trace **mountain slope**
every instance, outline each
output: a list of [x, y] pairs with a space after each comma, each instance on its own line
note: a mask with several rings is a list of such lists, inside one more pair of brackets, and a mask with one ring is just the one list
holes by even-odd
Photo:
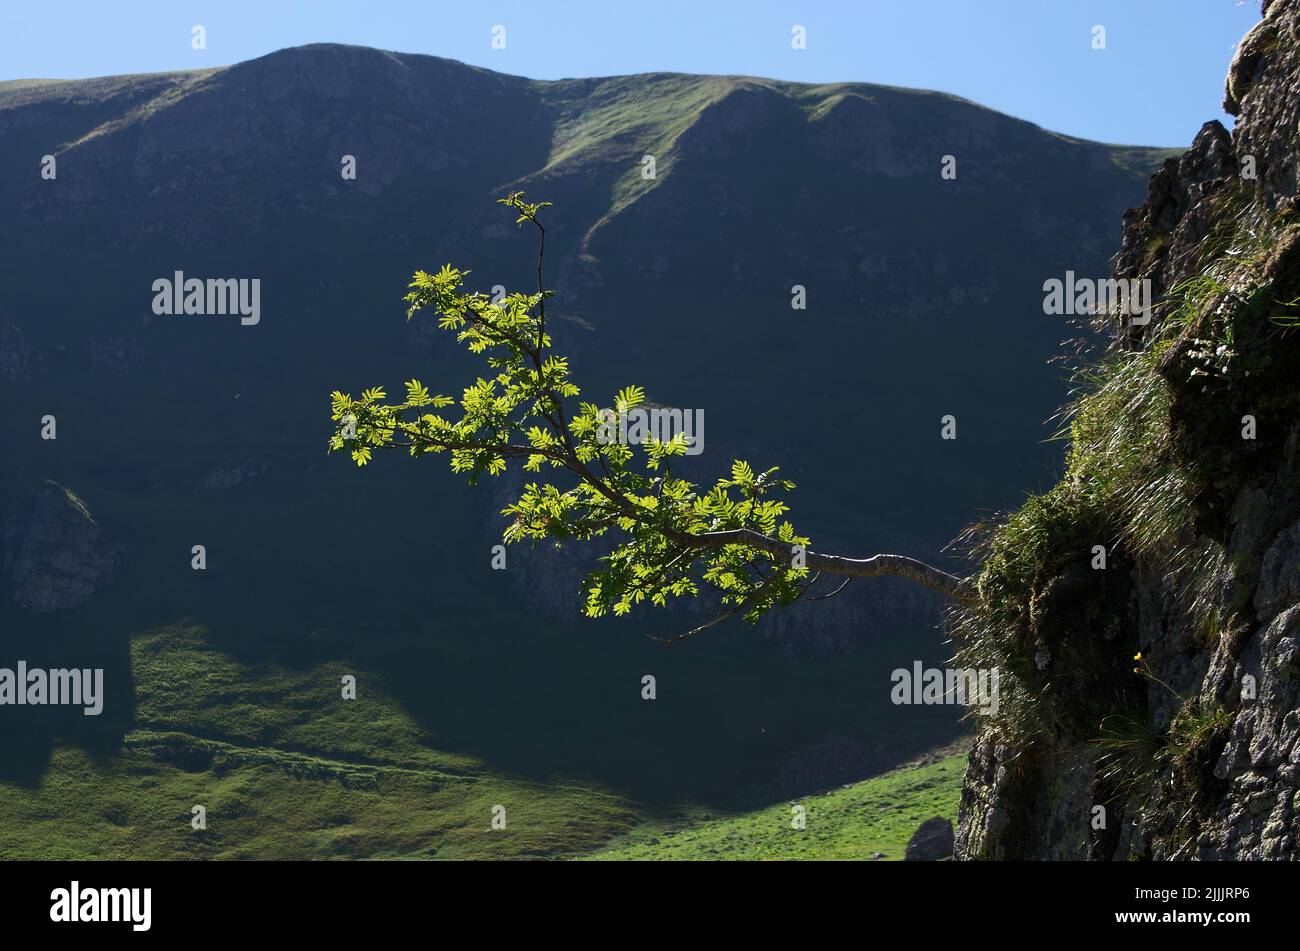
[[[704, 816], [691, 823], [676, 822], [641, 826], [590, 857], [602, 860], [724, 860], [759, 861], [780, 859], [853, 860], [903, 860], [909, 838], [923, 821], [936, 816], [952, 821], [956, 813], [964, 756], [952, 755], [929, 762], [904, 765], [884, 775], [805, 799], [799, 803], [784, 803], [750, 813], [721, 817]], [[793, 827], [794, 804], [804, 807], [803, 829]]]
[[[0, 777], [34, 788], [69, 743], [113, 750], [151, 723], [141, 710], [144, 676], [131, 646], [183, 625], [256, 682], [275, 669], [310, 670], [343, 659], [417, 725], [429, 755], [463, 757], [494, 776], [563, 777], [635, 802], [743, 802], [830, 734], [857, 750], [833, 781], [858, 778], [953, 735], [951, 708], [895, 708], [888, 699], [890, 669], [945, 658], [930, 599], [886, 582], [774, 620], [759, 638], [742, 627], [670, 656], [641, 636], [648, 622], [585, 624], [570, 611], [583, 562], [571, 553], [512, 551], [506, 572], [490, 569], [503, 491], [470, 491], [437, 466], [390, 458], [360, 473], [324, 455], [328, 393], [418, 377], [452, 392], [476, 372], [424, 323], [406, 324], [401, 298], [412, 270], [454, 262], [483, 285], [529, 286], [534, 249], [491, 201], [511, 187], [551, 201], [547, 264], [557, 338], [592, 400], [636, 382], [662, 403], [706, 410], [705, 469], [723, 471], [737, 455], [781, 466], [797, 481], [796, 514], [819, 545], [852, 553], [889, 547], [933, 557], [978, 508], [1008, 505], [1047, 476], [1057, 450], [1039, 443], [1065, 384], [1046, 362], [1071, 329], [1041, 312], [1042, 281], [1065, 272], [1104, 274], [1115, 222], [1162, 153], [1072, 140], [945, 95], [854, 84], [807, 86], [752, 78], [657, 75], [539, 83], [436, 59], [350, 47], [307, 46], [213, 71], [76, 81], [0, 83], [0, 233], [13, 277], [0, 286], [0, 461], [6, 513], [26, 512], [33, 488], [49, 478], [77, 495], [121, 559], [111, 582], [78, 607], [38, 614], [13, 603], [12, 578], [0, 609], [5, 653], [35, 663], [105, 666], [112, 702], [97, 722], [34, 715], [5, 737]], [[175, 273], [261, 280], [261, 321], [152, 314], [153, 282]], [[168, 728], [203, 737], [196, 725], [252, 715], [235, 686], [193, 694]], [[263, 689], [267, 723], [299, 715]], [[958, 414], [960, 439], [939, 441], [939, 418]], [[660, 677], [660, 700], [639, 700], [645, 673]], [[806, 767], [795, 785], [824, 786], [824, 767]], [[791, 285], [807, 287], [808, 310], [791, 310]], [[276, 733], [235, 744], [281, 750]], [[44, 416], [58, 419], [57, 440], [39, 438]], [[356, 740], [376, 755], [389, 741], [379, 734]], [[40, 177], [42, 155], [57, 157], [57, 178]], [[206, 546], [207, 569], [190, 568], [195, 544]], [[939, 176], [947, 154], [957, 157], [957, 179]], [[656, 155], [656, 178], [642, 179], [643, 155]], [[347, 155], [358, 163], [354, 182], [339, 174]]]

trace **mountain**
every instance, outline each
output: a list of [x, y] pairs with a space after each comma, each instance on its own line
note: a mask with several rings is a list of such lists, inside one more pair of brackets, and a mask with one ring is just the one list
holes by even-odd
[[[240, 776], [240, 800], [297, 782], [437, 783], [461, 832], [483, 824], [455, 803], [478, 802], [497, 779], [512, 789], [582, 788], [617, 827], [627, 803], [752, 801], [757, 789], [794, 769], [803, 788], [864, 777], [955, 734], [949, 707], [900, 712], [888, 700], [890, 669], [946, 657], [933, 600], [884, 581], [779, 617], [757, 634], [740, 626], [670, 656], [640, 635], [659, 618], [592, 624], [572, 612], [584, 563], [576, 552], [511, 551], [508, 571], [490, 569], [506, 489], [470, 491], [435, 464], [388, 458], [360, 472], [326, 455], [328, 393], [418, 378], [453, 392], [476, 372], [426, 321], [405, 322], [402, 295], [413, 270], [456, 263], [487, 288], [531, 286], [535, 249], [492, 201], [510, 189], [549, 201], [546, 268], [556, 341], [591, 399], [636, 382], [661, 404], [704, 409], [709, 422], [699, 471], [724, 472], [736, 456], [779, 466], [798, 483], [793, 513], [819, 546], [851, 554], [893, 549], [933, 558], [979, 508], [1005, 508], [1048, 481], [1060, 449], [1044, 442], [1067, 383], [1048, 361], [1077, 330], [1042, 310], [1045, 279], [1108, 273], [1119, 221], [1167, 151], [1075, 140], [941, 93], [848, 83], [813, 86], [746, 77], [663, 74], [539, 82], [429, 57], [317, 44], [218, 69], [88, 80], [0, 82], [0, 232], [10, 268], [0, 292], [0, 384], [5, 568], [0, 645], [33, 665], [105, 667], [109, 703], [99, 719], [25, 712], [22, 730], [6, 732], [0, 776], [19, 800], [43, 781], [77, 786], [98, 768], [105, 821], [153, 844], [159, 815], [137, 811], [138, 778], [156, 773], [182, 790]], [[448, 829], [390, 830], [355, 786], [313, 843], [348, 854], [430, 854]], [[175, 276], [260, 281], [257, 320], [156, 314], [154, 283]], [[521, 850], [565, 851], [598, 834], [568, 830], [562, 802]], [[243, 823], [203, 854], [240, 854], [263, 836], [262, 820], [230, 807]], [[71, 549], [31, 528], [38, 503], [78, 529]], [[351, 671], [377, 706], [339, 715], [338, 678]], [[67, 847], [116, 854], [129, 839], [107, 827]], [[852, 751], [830, 767], [805, 752], [829, 740]], [[659, 676], [660, 700], [640, 702], [640, 678]], [[959, 439], [939, 439], [941, 416], [956, 415]], [[23, 598], [32, 585], [76, 598]], [[793, 286], [805, 288], [807, 309], [792, 309]]]
[[[958, 621], [959, 655], [973, 665], [995, 664], [1014, 677], [997, 715], [984, 721], [966, 773], [956, 846], [962, 857], [997, 859], [1297, 860], [1300, 793], [1300, 334], [1300, 197], [1296, 105], [1300, 82], [1300, 3], [1265, 0], [1262, 20], [1240, 43], [1229, 70], [1223, 107], [1237, 118], [1233, 132], [1207, 122], [1189, 151], [1167, 162], [1152, 179], [1144, 205], [1126, 215], [1116, 278], [1148, 281], [1161, 300], [1149, 325], [1121, 327], [1077, 408], [1065, 479], [1018, 510], [991, 538], [979, 580], [982, 602]], [[1104, 568], [1095, 562], [1098, 543], [1110, 549]]]

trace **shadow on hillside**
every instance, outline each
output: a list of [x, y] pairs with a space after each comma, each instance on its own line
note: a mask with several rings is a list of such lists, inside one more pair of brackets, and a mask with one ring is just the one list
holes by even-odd
[[[527, 612], [510, 573], [490, 570], [490, 546], [498, 541], [487, 492], [476, 493], [434, 468], [377, 465], [361, 474], [341, 461], [287, 485], [276, 474], [205, 501], [204, 511], [191, 510], [191, 493], [155, 492], [121, 533], [130, 535], [131, 561], [112, 588], [68, 616], [35, 618], [21, 639], [28, 662], [105, 667], [110, 698], [101, 718], [28, 716], [20, 738], [9, 735], [0, 778], [33, 786], [47, 767], [50, 749], [65, 738], [107, 755], [135, 724], [137, 696], [128, 645], [131, 636], [187, 618], [202, 629], [202, 643], [245, 669], [269, 663], [299, 673], [324, 665], [356, 671], [365, 689], [378, 684], [423, 732], [425, 748], [479, 758], [492, 770], [545, 782], [587, 781], [616, 789], [643, 803], [700, 802], [725, 807], [823, 789], [886, 769], [954, 736], [957, 717], [953, 708], [897, 707], [889, 703], [890, 671], [918, 659], [938, 665], [948, 653], [935, 629], [901, 630], [881, 643], [829, 661], [778, 657], [747, 624], [732, 623], [670, 650], [642, 635], [687, 625], [688, 617], [659, 614], [635, 620], [556, 621]], [[171, 673], [163, 660], [178, 717], [184, 717], [184, 679], [209, 672], [184, 666]], [[193, 572], [186, 553], [190, 539], [203, 539], [210, 557], [207, 571]], [[237, 683], [225, 709], [203, 719], [206, 724], [240, 715]], [[286, 725], [299, 722], [304, 712], [287, 701], [276, 717]], [[457, 595], [435, 599], [417, 579], [439, 575], [438, 588]], [[657, 699], [641, 699], [644, 676], [656, 677]], [[322, 682], [319, 706], [336, 696], [336, 679]], [[195, 704], [222, 703], [220, 697], [195, 689]], [[272, 744], [279, 730], [273, 723], [255, 735]], [[345, 517], [356, 508], [363, 484], [365, 519]], [[373, 756], [394, 758], [376, 735]], [[454, 547], [449, 539], [477, 539], [477, 544]]]
[[56, 746], [70, 741], [82, 747], [96, 759], [107, 759], [119, 748], [134, 719], [135, 688], [125, 632], [102, 628], [95, 619], [98, 606], [91, 604], [62, 615], [32, 615], [7, 607], [0, 623], [10, 634], [5, 641], [5, 655], [0, 665], [14, 671], [19, 660], [25, 661], [28, 669], [103, 669], [102, 713], [87, 717], [82, 706], [3, 706], [0, 710], [4, 728], [0, 733], [0, 781], [32, 788], [38, 786]]

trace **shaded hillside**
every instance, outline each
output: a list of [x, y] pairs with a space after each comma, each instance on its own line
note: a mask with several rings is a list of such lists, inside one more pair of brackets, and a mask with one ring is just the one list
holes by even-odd
[[[1040, 313], [1041, 280], [1069, 268], [1100, 274], [1113, 243], [1111, 222], [1137, 197], [1142, 172], [1160, 153], [1073, 141], [946, 95], [849, 84], [816, 87], [745, 78], [654, 75], [540, 84], [426, 57], [331, 45], [293, 49], [225, 69], [155, 76], [0, 86], [0, 133], [6, 148], [0, 193], [22, 280], [4, 289], [0, 305], [39, 367], [22, 394], [74, 393], [81, 380], [111, 398], [98, 376], [185, 391], [177, 417], [213, 412], [212, 390], [244, 400], [210, 436], [238, 433], [244, 453], [316, 449], [314, 402], [323, 388], [443, 366], [441, 353], [410, 355], [423, 338], [400, 322], [396, 299], [411, 269], [455, 259], [492, 283], [524, 279], [528, 257], [510, 229], [490, 216], [489, 195], [518, 186], [557, 202], [551, 257], [559, 316], [572, 319], [564, 344], [598, 387], [642, 381], [660, 401], [706, 409], [719, 465], [738, 452], [780, 444], [809, 487], [803, 497], [826, 545], [857, 549], [888, 545], [931, 553], [950, 538], [974, 505], [1001, 505], [1035, 482], [1052, 452], [1032, 448], [1062, 389], [1046, 359], [1070, 329]], [[262, 277], [266, 318], [256, 330], [152, 319], [150, 282], [175, 270]], [[711, 349], [708, 324], [749, 327], [739, 352]], [[851, 488], [883, 502], [845, 519], [832, 502]], [[939, 416], [962, 413], [963, 440], [942, 446], [934, 437]], [[847, 425], [858, 443], [845, 454], [827, 453], [827, 438]], [[58, 157], [57, 181], [37, 176], [41, 154]], [[808, 288], [808, 311], [789, 309], [793, 284]], [[341, 156], [357, 156], [357, 181], [340, 179]], [[123, 393], [122, 416], [156, 412]], [[940, 160], [958, 156], [958, 179], [940, 180]], [[752, 396], [776, 386], [784, 393], [756, 412]], [[642, 155], [657, 155], [657, 178], [642, 179]], [[348, 341], [365, 333], [369, 352], [357, 356]], [[18, 459], [26, 460], [25, 433], [15, 433]]]

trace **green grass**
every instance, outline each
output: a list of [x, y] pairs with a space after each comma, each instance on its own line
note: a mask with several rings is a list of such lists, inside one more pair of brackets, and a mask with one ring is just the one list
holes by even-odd
[[717, 818], [699, 813], [681, 820], [643, 824], [591, 857], [600, 860], [768, 860], [772, 859], [839, 860], [868, 859], [881, 852], [886, 860], [902, 860], [908, 840], [922, 822], [936, 815], [956, 821], [965, 756], [957, 754], [926, 765], [906, 766], [862, 782], [798, 800], [806, 810], [806, 826], [802, 831], [792, 828], [792, 803], [785, 803], [737, 815]]
[[1095, 545], [1103, 545], [1109, 559], [1188, 560], [1205, 552], [1177, 544], [1191, 520], [1196, 485], [1187, 463], [1173, 451], [1170, 418], [1173, 389], [1162, 372], [1162, 363], [1185, 329], [1221, 290], [1213, 281], [1187, 282], [1172, 291], [1175, 305], [1153, 325], [1143, 345], [1133, 350], [1114, 344], [1097, 364], [1076, 370], [1076, 396], [1061, 414], [1063, 424], [1056, 438], [1068, 444], [1062, 479], [1045, 492], [1029, 496], [1019, 508], [997, 524], [984, 523], [966, 532], [983, 559], [977, 581], [980, 602], [955, 614], [954, 627], [959, 636], [958, 660], [964, 666], [1002, 669], [1014, 680], [997, 715], [997, 728], [1026, 748], [1052, 720], [1044, 701], [1044, 679], [1035, 673], [1022, 633], [1033, 614], [1032, 593], [1055, 578], [1091, 565]]
[[[85, 859], [257, 858], [262, 859], [386, 858], [523, 858], [569, 854], [592, 848], [633, 824], [638, 815], [626, 800], [593, 784], [563, 777], [523, 778], [488, 769], [474, 758], [435, 752], [425, 744], [422, 729], [370, 678], [362, 677], [358, 700], [343, 701], [334, 664], [300, 670], [240, 664], [204, 642], [201, 628], [180, 625], [136, 637], [131, 644], [137, 706], [131, 729], [106, 753], [59, 745], [38, 780], [28, 784], [0, 782], [0, 815], [6, 816], [0, 858]], [[207, 808], [207, 830], [191, 829], [191, 808], [197, 803]], [[493, 806], [506, 806], [506, 829], [490, 831]]]
[[[274, 751], [252, 751], [178, 735], [132, 734], [122, 754], [96, 762], [83, 750], [59, 748], [39, 786], [30, 789], [0, 784], [0, 810], [7, 818], [0, 859], [125, 859], [534, 858], [591, 848], [629, 824], [634, 814], [619, 800], [590, 789], [539, 785], [497, 778], [450, 780], [432, 771], [369, 767]], [[207, 830], [191, 829], [191, 806], [202, 803], [207, 811]], [[490, 830], [492, 807], [506, 805], [506, 829]], [[169, 758], [183, 759], [186, 766], [165, 762]]]
[[[178, 623], [141, 632], [130, 639], [131, 710], [110, 693], [99, 737], [75, 732], [84, 725], [75, 717], [48, 750], [22, 768], [27, 752], [7, 762], [10, 775], [0, 782], [0, 859], [314, 859], [353, 858], [476, 859], [564, 858], [589, 853], [636, 829], [651, 829], [639, 842], [662, 834], [662, 826], [641, 824], [674, 811], [689, 822], [730, 807], [707, 796], [685, 813], [671, 802], [639, 799], [607, 781], [562, 767], [514, 769], [500, 757], [448, 751], [437, 722], [423, 722], [396, 694], [385, 676], [343, 659], [295, 665], [241, 658], [216, 646], [211, 631], [198, 623]], [[789, 855], [810, 858], [847, 858], [868, 846], [894, 857], [919, 822], [933, 814], [955, 815], [960, 765], [956, 757], [943, 769], [908, 770], [809, 800], [809, 836]], [[340, 677], [349, 671], [358, 674], [358, 700], [342, 700]], [[191, 829], [191, 808], [198, 803], [207, 809], [207, 829]], [[506, 806], [506, 829], [489, 830], [495, 805]], [[756, 829], [762, 815], [789, 814], [786, 805], [751, 814]]]

